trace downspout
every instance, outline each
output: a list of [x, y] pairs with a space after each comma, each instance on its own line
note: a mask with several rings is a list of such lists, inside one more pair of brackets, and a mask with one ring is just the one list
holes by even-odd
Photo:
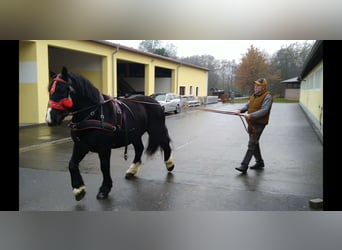
[[179, 91], [178, 87], [179, 85], [179, 69], [182, 65], [183, 64], [179, 64], [178, 66], [177, 64], [177, 72], [176, 87], [176, 91], [174, 91], [178, 94], [180, 94]]
[[112, 69], [112, 97], [114, 97], [115, 96], [114, 91], [114, 74], [115, 70], [114, 67], [114, 63], [115, 55], [119, 50], [120, 45], [117, 45], [116, 48], [116, 52], [115, 50], [112, 54], [112, 66], [113, 64]]

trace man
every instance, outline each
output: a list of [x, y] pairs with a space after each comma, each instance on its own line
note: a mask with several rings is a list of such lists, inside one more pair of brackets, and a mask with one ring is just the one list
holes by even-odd
[[268, 123], [273, 100], [271, 93], [267, 89], [267, 81], [265, 78], [261, 78], [254, 82], [254, 94], [250, 98], [248, 103], [242, 108], [235, 111], [236, 114], [244, 113], [248, 111], [245, 117], [248, 124], [249, 139], [248, 143], [248, 147], [240, 167], [236, 167], [235, 169], [243, 173], [246, 173], [252, 156], [254, 156], [256, 162], [255, 165], [251, 166], [250, 169], [264, 169], [264, 162], [261, 154], [260, 147], [259, 143], [260, 137], [265, 127]]

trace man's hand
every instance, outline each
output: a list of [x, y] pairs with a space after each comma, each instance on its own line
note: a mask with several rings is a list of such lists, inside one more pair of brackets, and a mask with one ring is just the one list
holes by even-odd
[[254, 134], [256, 131], [254, 127], [251, 122], [250, 114], [247, 114], [244, 116], [248, 125], [248, 133], [250, 134]]
[[238, 109], [234, 111], [233, 111], [235, 115], [240, 115], [240, 110]]

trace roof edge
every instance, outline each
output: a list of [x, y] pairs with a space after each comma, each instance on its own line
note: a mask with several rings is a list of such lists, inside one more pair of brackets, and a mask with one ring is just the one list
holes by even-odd
[[188, 63], [175, 59], [172, 58], [159, 55], [148, 52], [146, 52], [130, 47], [116, 43], [111, 42], [104, 40], [89, 40], [92, 42], [98, 43], [112, 47], [114, 47], [117, 49], [121, 49], [126, 50], [131, 52], [140, 54], [145, 55], [151, 57], [157, 58], [163, 60], [174, 62], [182, 65], [186, 65], [194, 68], [198, 68], [203, 70], [210, 71], [210, 69], [196, 65]]

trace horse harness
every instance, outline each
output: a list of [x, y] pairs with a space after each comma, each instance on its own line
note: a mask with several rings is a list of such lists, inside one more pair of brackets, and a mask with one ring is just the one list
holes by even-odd
[[[90, 129], [97, 129], [112, 133], [119, 129], [123, 127], [125, 117], [122, 111], [122, 106], [125, 106], [134, 119], [134, 115], [130, 108], [124, 103], [107, 95], [99, 94], [100, 99], [100, 103], [87, 107], [81, 109], [73, 112], [67, 112], [67, 115], [74, 115], [88, 110], [93, 109], [81, 122], [70, 122], [69, 127], [74, 131], [80, 131]], [[50, 100], [49, 103], [49, 107], [60, 110], [67, 110], [73, 106], [73, 102], [70, 95], [70, 92], [75, 92], [75, 91], [71, 84], [70, 80], [66, 81], [61, 78], [59, 73], [53, 80], [52, 86], [50, 88], [50, 94], [53, 94], [55, 91], [57, 83], [61, 82], [69, 87], [69, 92], [68, 97], [61, 100], [57, 102]], [[114, 115], [114, 120], [110, 123], [104, 121], [103, 106], [106, 102], [111, 102]], [[101, 109], [100, 114], [100, 120], [96, 119], [91, 119], [95, 114], [99, 107]]]
[[[90, 109], [95, 108], [89, 112], [89, 113], [82, 121], [78, 122], [70, 122], [68, 126], [70, 127], [72, 131], [76, 132], [81, 131], [92, 129], [93, 130], [95, 129], [110, 133], [114, 133], [115, 132], [124, 130], [125, 136], [125, 152], [124, 157], [126, 161], [127, 158], [128, 135], [130, 131], [128, 131], [128, 127], [123, 125], [126, 124], [126, 115], [123, 111], [123, 107], [127, 109], [134, 119], [134, 115], [132, 111], [127, 104], [117, 99], [112, 98], [108, 96], [100, 94], [101, 99], [100, 103], [86, 108], [84, 109], [69, 113], [69, 115], [73, 115], [84, 111]], [[114, 116], [111, 122], [106, 122], [103, 110], [103, 106], [108, 102], [112, 107], [113, 112]], [[94, 119], [93, 116], [100, 107], [100, 119]]]
[[[70, 122], [68, 126], [75, 132], [87, 130], [91, 129], [95, 129], [110, 133], [113, 133], [124, 129], [125, 135], [125, 152], [124, 157], [127, 161], [127, 156], [128, 136], [130, 131], [128, 131], [128, 127], [123, 125], [126, 123], [126, 115], [123, 111], [123, 107], [127, 109], [133, 118], [134, 120], [135, 118], [134, 114], [128, 105], [121, 101], [117, 99], [100, 93], [100, 103], [87, 107], [81, 109], [73, 112], [67, 112], [67, 115], [73, 115], [92, 109], [86, 117], [82, 121], [78, 122]], [[59, 74], [53, 80], [52, 85], [50, 89], [50, 94], [54, 94], [58, 81], [65, 84], [69, 87], [69, 91], [68, 97], [61, 100], [57, 102], [50, 100], [49, 103], [49, 107], [60, 110], [65, 110], [65, 111], [73, 106], [73, 103], [69, 92], [75, 92], [72, 86], [70, 81], [66, 81], [61, 78]], [[114, 117], [112, 122], [106, 122], [103, 111], [103, 107], [106, 103], [110, 103], [112, 106]], [[100, 107], [100, 119], [92, 119], [98, 109]], [[126, 99], [133, 102], [142, 103], [155, 104], [138, 100]]]

